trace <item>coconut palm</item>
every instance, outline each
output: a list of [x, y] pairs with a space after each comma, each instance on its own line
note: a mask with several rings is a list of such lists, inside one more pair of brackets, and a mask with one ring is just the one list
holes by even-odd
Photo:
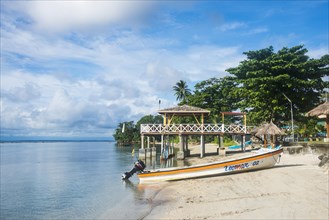
[[176, 96], [176, 100], [177, 100], [181, 101], [185, 103], [187, 96], [191, 95], [191, 91], [188, 87], [185, 81], [181, 80], [179, 82], [178, 81], [174, 87], [173, 85], [173, 91], [174, 91]]

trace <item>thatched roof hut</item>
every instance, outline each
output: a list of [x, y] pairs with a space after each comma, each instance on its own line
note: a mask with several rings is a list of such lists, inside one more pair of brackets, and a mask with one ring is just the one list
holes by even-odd
[[[198, 123], [199, 124], [204, 124], [204, 117], [210, 114], [210, 111], [208, 110], [197, 107], [185, 105], [181, 105], [183, 106], [178, 106], [170, 108], [162, 109], [158, 111], [158, 113], [164, 116], [164, 124], [170, 124], [174, 116], [194, 116], [194, 117]], [[201, 121], [200, 123], [196, 116], [200, 116], [201, 117]]]
[[159, 110], [158, 113], [161, 114], [168, 114], [185, 115], [195, 115], [206, 114], [210, 114], [210, 111], [208, 110], [197, 107], [186, 105], [181, 105], [183, 106], [179, 106], [163, 109]]
[[266, 123], [261, 126], [257, 129], [257, 131], [255, 135], [257, 136], [268, 135], [285, 135], [285, 133], [280, 129], [271, 121], [270, 123]]
[[329, 113], [329, 103], [328, 101], [324, 103], [323, 103], [320, 105], [316, 107], [307, 113], [307, 116], [313, 116], [328, 115]]
[[273, 144], [275, 143], [275, 139], [276, 135], [285, 135], [285, 132], [284, 132], [279, 128], [271, 121], [270, 123], [266, 123], [262, 125], [256, 130], [253, 131], [257, 133], [254, 135], [260, 137], [264, 136], [264, 147], [266, 147], [266, 137], [267, 135], [271, 135], [273, 138]]
[[324, 103], [323, 103], [320, 105], [316, 107], [310, 111], [305, 115], [310, 116], [318, 116], [325, 115], [326, 119], [327, 134], [327, 138], [329, 138], [329, 102], [327, 101]]

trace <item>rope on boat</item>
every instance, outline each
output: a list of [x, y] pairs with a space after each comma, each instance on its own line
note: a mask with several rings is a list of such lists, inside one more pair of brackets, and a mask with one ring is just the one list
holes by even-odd
[[278, 156], [278, 160], [275, 159], [274, 155], [272, 155], [272, 156], [276, 163], [280, 163], [281, 156], [281, 152]]

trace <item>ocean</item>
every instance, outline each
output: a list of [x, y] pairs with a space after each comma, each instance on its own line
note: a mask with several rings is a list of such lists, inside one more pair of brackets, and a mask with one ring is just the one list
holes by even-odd
[[[151, 200], [161, 188], [161, 185], [139, 185], [137, 175], [132, 176], [129, 181], [121, 181], [121, 174], [130, 170], [137, 159], [138, 145], [133, 152], [133, 147], [119, 147], [113, 142], [23, 142], [21, 143], [1, 143], [1, 214], [0, 219], [97, 219], [139, 219], [149, 211], [152, 205]], [[157, 146], [157, 159], [152, 161], [146, 161], [148, 168], [153, 168], [169, 166], [176, 166], [175, 160], [163, 165], [159, 159], [159, 146]]]

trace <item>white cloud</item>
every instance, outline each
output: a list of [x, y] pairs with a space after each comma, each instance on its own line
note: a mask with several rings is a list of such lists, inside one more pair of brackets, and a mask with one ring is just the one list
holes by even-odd
[[151, 62], [147, 64], [146, 68], [145, 77], [148, 78], [150, 85], [155, 88], [163, 92], [165, 91], [168, 92], [172, 91], [172, 87], [177, 81], [188, 76], [184, 76], [184, 73], [182, 73], [172, 67], [172, 65], [159, 62]]
[[[158, 15], [159, 11], [153, 10], [158, 3], [146, 1], [27, 1], [0, 3], [6, 6], [1, 17], [1, 129], [15, 130], [20, 132], [29, 131], [31, 135], [37, 133], [57, 135], [74, 135], [99, 132], [107, 135], [119, 122], [137, 120], [143, 115], [157, 113], [159, 99], [161, 99], [161, 108], [170, 107], [176, 102], [172, 89], [173, 85], [181, 79], [192, 85], [202, 80], [206, 80], [212, 77], [222, 77], [226, 75], [225, 69], [237, 66], [244, 57], [242, 53], [245, 42], [237, 44], [230, 42], [223, 46], [218, 43], [223, 41], [215, 36], [204, 38], [205, 32], [194, 31], [191, 35], [171, 33], [167, 36], [165, 32], [169, 27], [178, 31], [185, 28], [186, 22], [174, 13], [165, 12], [166, 16]], [[232, 22], [221, 25], [221, 20], [215, 24], [221, 32], [243, 29], [240, 33], [255, 34], [269, 31], [261, 24], [256, 28], [247, 31], [248, 24], [244, 22]], [[265, 48], [275, 42], [275, 48], [280, 48], [292, 42], [296, 42], [297, 34], [277, 36], [270, 35], [268, 39], [262, 39], [257, 43], [266, 41]], [[152, 27], [145, 31], [133, 29], [140, 25], [152, 23], [154, 13], [159, 21], [153, 23], [166, 25], [166, 28]], [[309, 55], [316, 57], [329, 52], [323, 48], [310, 50]], [[181, 36], [190, 36], [195, 39], [186, 39], [187, 44]], [[205, 24], [203, 31], [210, 24]], [[258, 49], [263, 46], [254, 46]], [[12, 10], [18, 13], [12, 14]]]
[[219, 25], [219, 30], [225, 32], [225, 31], [234, 30], [240, 28], [248, 27], [247, 26], [247, 24], [243, 22], [231, 22], [229, 23], [225, 23], [220, 26]]
[[314, 58], [318, 59], [327, 54], [329, 54], [329, 49], [327, 47], [323, 47], [321, 48], [313, 49], [309, 49], [308, 53], [306, 54], [312, 58]]
[[[176, 82], [182, 79], [191, 85], [213, 77], [222, 77], [226, 75], [225, 69], [236, 66], [245, 58], [241, 51], [246, 49], [248, 42], [243, 39], [237, 43], [233, 38], [221, 45], [226, 32], [239, 33], [245, 38], [257, 37], [256, 33], [268, 33], [268, 24], [257, 22], [258, 28], [248, 28], [253, 21], [241, 20], [241, 17], [231, 18], [242, 21], [222, 23], [224, 16], [216, 12], [210, 19], [196, 21], [198, 13], [194, 9], [199, 3], [184, 2], [176, 3], [174, 13], [170, 10], [159, 10], [161, 3], [149, 1], [63, 1], [2, 1], [1, 29], [1, 129], [15, 130], [23, 133], [27, 130], [31, 135], [40, 132], [56, 135], [77, 135], [84, 132], [108, 134], [119, 122], [137, 120], [143, 115], [157, 113], [159, 99], [161, 99], [161, 108], [170, 107], [176, 102], [172, 89]], [[297, 43], [300, 38], [300, 32], [292, 30], [291, 34], [276, 36], [267, 34], [267, 39], [257, 38], [258, 44], [253, 46], [254, 50], [271, 45], [277, 48]], [[316, 58], [329, 52], [324, 48], [315, 48], [307, 54]], [[202, 28], [188, 28], [202, 23]], [[216, 31], [206, 29], [210, 27], [218, 26]], [[187, 33], [178, 33], [183, 30], [188, 30]], [[205, 37], [208, 34], [222, 34]], [[195, 20], [187, 20], [193, 15]], [[151, 28], [144, 28], [149, 24]]]
[[[65, 36], [50, 36], [14, 25], [5, 17], [3, 21], [1, 41], [3, 46], [1, 48], [3, 68], [1, 74], [1, 94], [6, 94], [2, 97], [1, 106], [1, 116], [6, 119], [1, 121], [1, 129], [23, 129], [30, 130], [31, 134], [37, 131], [47, 132], [54, 134], [75, 134], [93, 130], [106, 132], [122, 121], [138, 120], [142, 116], [148, 114], [155, 114], [158, 108], [158, 100], [161, 99], [161, 107], [169, 107], [173, 105], [175, 98], [172, 91], [172, 86], [181, 79], [192, 83], [212, 77], [225, 75], [224, 70], [237, 62], [240, 53], [238, 47], [220, 47], [215, 45], [191, 46], [178, 50], [166, 49], [178, 45], [178, 41], [163, 37], [159, 38], [144, 36], [138, 33], [130, 31], [121, 32], [109, 38], [105, 33], [93, 36], [82, 33]], [[37, 25], [52, 25], [53, 20], [47, 20], [47, 14], [36, 14], [34, 20], [39, 21], [43, 15], [45, 20]], [[42, 2], [41, 7], [49, 2]], [[28, 14], [33, 9], [27, 8]], [[73, 24], [69, 22], [67, 29]]]
[[[8, 70], [1, 75], [2, 86], [1, 93], [8, 95], [3, 97], [1, 115], [7, 119], [2, 121], [2, 128], [21, 128], [54, 132], [66, 131], [70, 129], [78, 133], [93, 128], [106, 130], [116, 126], [121, 121], [137, 120], [142, 116], [148, 114], [155, 114], [158, 108], [158, 99], [162, 100], [161, 107], [169, 107], [173, 105], [175, 98], [172, 91], [172, 87], [178, 80], [182, 79], [188, 82], [193, 82], [224, 74], [224, 70], [238, 62], [239, 56], [239, 51], [237, 47], [227, 48], [220, 48], [213, 45], [203, 46], [193, 46], [184, 51], [176, 52], [153, 49], [151, 44], [148, 49], [141, 47], [131, 51], [117, 45], [115, 47], [108, 42], [98, 42], [98, 46], [91, 50], [89, 54], [79, 52], [85, 48], [75, 47], [62, 47], [62, 54], [79, 53], [82, 59], [102, 67], [100, 71], [94, 75], [86, 78], [81, 74], [67, 81], [65, 75], [54, 72], [36, 74], [32, 72], [12, 71]], [[43, 56], [42, 61], [56, 63], [56, 59], [53, 55]], [[46, 50], [55, 50], [58, 45], [44, 44], [40, 42]], [[31, 59], [35, 60], [40, 54], [31, 54]], [[102, 50], [98, 48], [115, 48], [112, 50]]]
[[266, 28], [259, 27], [261, 28], [256, 28], [252, 29], [245, 33], [245, 35], [250, 35], [262, 33], [268, 32], [268, 29]]
[[39, 31], [56, 32], [60, 32], [72, 30], [80, 30], [101, 27], [108, 25], [114, 25], [119, 23], [129, 25], [134, 24], [139, 25], [140, 22], [144, 22], [148, 14], [152, 12], [152, 9], [155, 3], [148, 1], [68, 1], [60, 0], [58, 1], [35, 1], [13, 2], [7, 2], [6, 6], [16, 11], [26, 14]]
[[[55, 77], [48, 75], [36, 75], [31, 73], [21, 72], [10, 72], [1, 76], [2, 85], [1, 90], [2, 97], [1, 104], [1, 129], [14, 130], [26, 129], [31, 131], [42, 130], [49, 133], [62, 131], [62, 135], [69, 135], [66, 131], [71, 130], [82, 134], [84, 130], [95, 129], [102, 129], [104, 133], [108, 129], [115, 127], [119, 122], [127, 120], [137, 120], [143, 115], [156, 112], [156, 101], [158, 97], [148, 92], [147, 84], [142, 81], [136, 80], [134, 82], [116, 81], [116, 80], [107, 82], [88, 79], [89, 80], [62, 81]], [[117, 92], [118, 96], [112, 96], [113, 91]]]
[[[242, 56], [240, 50], [239, 52], [240, 47], [220, 47], [213, 45], [203, 45], [201, 46], [191, 46], [186, 52], [185, 50], [176, 64], [180, 66], [177, 68], [184, 70], [188, 74], [190, 81], [198, 81], [205, 80], [212, 77], [222, 77], [228, 74], [224, 71], [228, 68], [236, 66], [241, 60]], [[174, 59], [177, 60], [177, 58]]]
[[270, 45], [271, 45], [275, 48], [281, 49], [281, 48], [290, 46], [291, 45], [295, 46], [296, 45], [301, 44], [303, 43], [298, 40], [300, 36], [297, 34], [292, 32], [285, 35], [284, 34], [276, 35], [268, 35], [265, 39], [264, 37], [263, 42], [259, 43], [261, 44], [261, 47], [267, 47]]
[[5, 97], [15, 102], [28, 102], [31, 100], [39, 98], [41, 94], [40, 93], [37, 87], [34, 83], [25, 83], [25, 85], [21, 87], [22, 86], [17, 86], [8, 90], [8, 91], [1, 93], [2, 97]]

